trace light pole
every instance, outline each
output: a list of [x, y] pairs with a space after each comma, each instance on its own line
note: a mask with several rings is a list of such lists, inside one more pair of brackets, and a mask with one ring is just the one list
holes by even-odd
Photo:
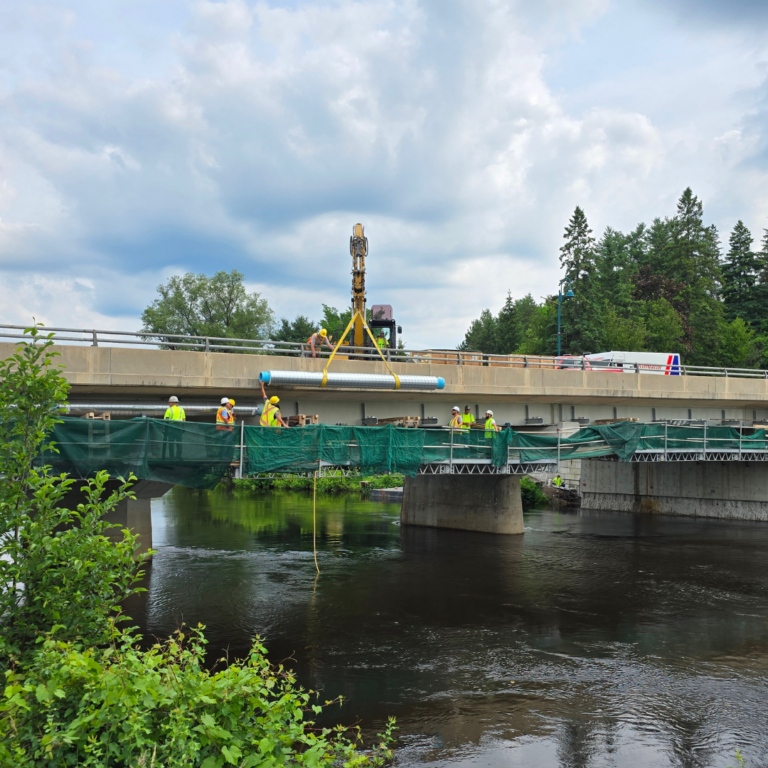
[[[571, 280], [566, 277], [561, 280], [559, 284], [558, 301], [558, 315], [557, 338], [557, 354], [559, 358], [561, 355], [561, 307], [563, 298], [567, 299], [574, 297]], [[563, 297], [562, 288], [564, 283], [568, 282], [568, 289], [565, 295]]]

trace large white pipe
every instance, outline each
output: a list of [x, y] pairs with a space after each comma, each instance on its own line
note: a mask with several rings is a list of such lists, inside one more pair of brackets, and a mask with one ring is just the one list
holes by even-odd
[[[396, 384], [393, 376], [387, 374], [329, 373], [327, 373], [326, 389], [357, 389], [396, 390]], [[265, 371], [258, 374], [261, 382], [278, 386], [297, 386], [311, 388], [320, 388], [323, 382], [323, 372], [273, 371]], [[398, 377], [400, 382], [399, 390], [410, 391], [417, 390], [421, 391], [442, 390], [446, 383], [442, 377], [426, 376], [404, 375]]]

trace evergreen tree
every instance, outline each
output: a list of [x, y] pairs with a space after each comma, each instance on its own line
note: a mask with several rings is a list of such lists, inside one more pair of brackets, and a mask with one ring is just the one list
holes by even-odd
[[497, 329], [496, 321], [489, 309], [484, 309], [481, 313], [480, 318], [472, 322], [466, 334], [463, 342], [459, 345], [458, 349], [464, 350], [479, 351], [488, 354], [498, 354], [496, 333]]
[[519, 321], [516, 303], [512, 298], [511, 292], [508, 292], [506, 300], [496, 319], [496, 328], [495, 337], [498, 353], [503, 354], [511, 354], [517, 349], [521, 342], [521, 329]]
[[753, 237], [747, 228], [740, 219], [735, 226], [729, 238], [729, 251], [722, 266], [723, 286], [723, 295], [726, 317], [730, 320], [740, 317], [750, 325], [759, 325], [761, 307], [755, 306], [755, 289], [761, 265], [760, 257], [752, 251]]
[[310, 320], [304, 315], [298, 315], [292, 322], [285, 318], [281, 318], [280, 326], [274, 335], [274, 340], [288, 342], [305, 343], [308, 339], [319, 327], [316, 323]]
[[582, 354], [598, 351], [601, 344], [601, 311], [597, 273], [595, 241], [583, 210], [577, 206], [564, 234], [565, 243], [561, 248], [560, 262], [565, 271], [565, 276], [571, 280], [575, 298], [563, 302], [562, 311], [562, 350], [564, 354]]

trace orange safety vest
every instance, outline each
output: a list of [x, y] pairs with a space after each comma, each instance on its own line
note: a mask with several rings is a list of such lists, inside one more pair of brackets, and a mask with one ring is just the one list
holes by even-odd
[[218, 410], [216, 416], [216, 425], [218, 430], [233, 430], [234, 417], [226, 407], [227, 406], [221, 406]]
[[458, 414], [454, 417], [453, 417], [449, 425], [449, 426], [453, 427], [462, 428], [463, 424], [462, 418], [460, 414]]

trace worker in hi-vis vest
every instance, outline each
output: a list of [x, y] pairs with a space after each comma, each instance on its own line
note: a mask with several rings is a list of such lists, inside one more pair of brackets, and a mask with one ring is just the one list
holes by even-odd
[[179, 406], [179, 399], [175, 396], [171, 396], [169, 399], [168, 407], [164, 415], [164, 420], [179, 421], [186, 421], [185, 410]]
[[216, 417], [216, 427], [218, 430], [231, 431], [234, 429], [235, 416], [233, 412], [234, 402], [224, 396], [221, 400], [220, 408], [217, 410]]
[[465, 405], [464, 413], [462, 415], [462, 424], [464, 429], [469, 430], [476, 421], [470, 410], [470, 405]]
[[267, 397], [263, 381], [260, 382], [264, 404], [260, 420], [260, 426], [271, 427], [276, 427], [280, 424], [288, 429], [288, 425], [284, 421], [277, 406], [279, 399], [277, 396]]
[[496, 423], [493, 417], [493, 413], [490, 409], [486, 411], [485, 417], [485, 438], [492, 438], [495, 432], [499, 432], [499, 428]]
[[[166, 459], [166, 453], [168, 453], [170, 459], [181, 459], [182, 455], [183, 430], [172, 428], [167, 428], [163, 429], [162, 459]], [[179, 406], [179, 402], [177, 396], [171, 396], [168, 403], [168, 407], [164, 415], [164, 421], [179, 422], [185, 422], [185, 410]]]
[[382, 350], [388, 347], [388, 341], [382, 329], [379, 333], [376, 339], [376, 342], [379, 348]]
[[455, 428], [461, 428], [463, 424], [459, 406], [455, 406], [452, 410], [452, 418], [449, 424], [450, 427]]
[[307, 341], [310, 347], [311, 355], [315, 359], [317, 353], [324, 343], [329, 349], [333, 350], [333, 346], [328, 339], [326, 328], [322, 328], [317, 332], [312, 334]]

